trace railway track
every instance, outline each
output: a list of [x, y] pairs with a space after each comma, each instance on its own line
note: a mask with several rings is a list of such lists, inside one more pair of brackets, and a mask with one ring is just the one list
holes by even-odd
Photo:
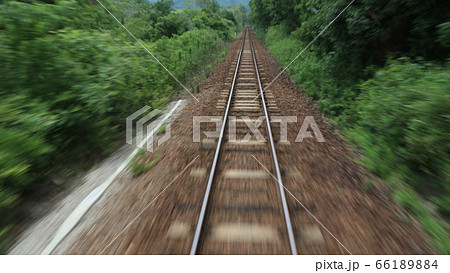
[[[273, 137], [273, 130], [280, 130], [271, 126], [269, 113], [279, 113], [270, 91], [263, 92], [264, 70], [258, 67], [258, 58], [253, 46], [252, 38], [253, 32], [247, 27], [244, 35], [234, 71], [230, 71], [229, 89], [223, 90], [216, 107], [225, 112], [218, 139], [204, 139], [201, 145], [205, 148], [214, 149], [214, 157], [210, 170], [208, 181], [191, 248], [190, 254], [297, 254], [294, 236], [277, 156], [277, 144]], [[263, 169], [259, 162], [268, 168], [270, 173]], [[237, 134], [229, 134], [230, 129]], [[257, 127], [259, 134], [254, 134]], [[259, 122], [260, 126], [255, 125]]]

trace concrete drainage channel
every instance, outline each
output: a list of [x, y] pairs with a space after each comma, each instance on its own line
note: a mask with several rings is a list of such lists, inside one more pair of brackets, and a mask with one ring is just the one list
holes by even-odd
[[[41, 254], [45, 255], [50, 254], [64, 239], [80, 221], [85, 214], [99, 199], [103, 194], [113, 183], [115, 179], [128, 165], [140, 149], [131, 145], [125, 145], [95, 168], [86, 173], [83, 178], [83, 183], [56, 204], [50, 213], [35, 223], [22, 234], [18, 241], [12, 248], [9, 254]], [[162, 115], [153, 122], [149, 124], [150, 128], [157, 129], [164, 124], [173, 122], [187, 104], [185, 100], [173, 101], [167, 105], [167, 110], [163, 111]], [[140, 144], [143, 146], [150, 137], [148, 135]]]

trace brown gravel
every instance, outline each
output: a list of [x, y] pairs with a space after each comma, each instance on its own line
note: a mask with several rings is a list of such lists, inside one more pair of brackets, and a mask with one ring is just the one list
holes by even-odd
[[[364, 182], [369, 176], [365, 170], [353, 162], [356, 155], [323, 119], [322, 115], [286, 75], [282, 75], [270, 88], [274, 96], [274, 101], [282, 113], [271, 112], [272, 115], [296, 116], [300, 122], [307, 116], [313, 116], [325, 139], [326, 143], [319, 143], [314, 139], [307, 139], [300, 143], [295, 143], [295, 139], [302, 123], [290, 124], [288, 138], [291, 145], [279, 148], [279, 160], [286, 188], [313, 214], [315, 219], [288, 193], [287, 194], [299, 254], [347, 254], [346, 250], [339, 244], [338, 240], [353, 254], [429, 254], [434, 252], [426, 243], [424, 232], [418, 229], [418, 223], [388, 198], [379, 188], [369, 192], [364, 189]], [[114, 183], [120, 186], [106, 192], [99, 201], [84, 217], [90, 219], [93, 225], [78, 232], [77, 237], [61, 245], [54, 253], [76, 254], [188, 254], [190, 249], [208, 177], [194, 177], [189, 174], [196, 168], [205, 168], [209, 171], [213, 155], [212, 150], [192, 141], [192, 116], [209, 115], [223, 116], [223, 109], [215, 108], [222, 90], [229, 88], [226, 82], [234, 66], [242, 39], [232, 42], [226, 60], [218, 65], [214, 72], [200, 88], [201, 92], [195, 95], [200, 103], [191, 98], [189, 104], [172, 125], [172, 138], [152, 154], [148, 154], [147, 161], [151, 162], [155, 153], [159, 153], [159, 160], [155, 167], [143, 175], [134, 178], [130, 171], [123, 173]], [[253, 39], [259, 66], [264, 69], [266, 78], [263, 82], [268, 83], [280, 72], [280, 68], [256, 35]], [[238, 164], [249, 169], [262, 169], [248, 153]], [[250, 244], [241, 242], [236, 253], [252, 253]], [[279, 251], [261, 251], [257, 253], [288, 254], [284, 248], [275, 248]], [[255, 209], [262, 209], [265, 204], [256, 202]], [[258, 182], [249, 181], [251, 185], [257, 187]], [[191, 166], [180, 174], [197, 156]], [[269, 160], [262, 159], [263, 164], [270, 164]], [[277, 140], [278, 130], [274, 130], [274, 136]], [[206, 253], [220, 253], [216, 250]], [[218, 214], [218, 218], [228, 216]], [[282, 241], [286, 235], [280, 234]], [[159, 195], [155, 202], [149, 205]]]

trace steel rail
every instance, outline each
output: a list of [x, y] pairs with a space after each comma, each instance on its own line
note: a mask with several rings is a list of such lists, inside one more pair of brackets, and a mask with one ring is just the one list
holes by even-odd
[[285, 219], [286, 224], [290, 243], [291, 251], [293, 255], [297, 255], [297, 251], [294, 237], [293, 230], [289, 214], [289, 211], [282, 181], [281, 174], [278, 161], [274, 143], [273, 138], [268, 112], [266, 105], [263, 88], [262, 87], [257, 63], [252, 40], [251, 34], [250, 32], [249, 36], [252, 55], [257, 76], [258, 84], [259, 89], [265, 115], [272, 155], [276, 172], [281, 197], [282, 201]]
[[204, 198], [196, 229], [193, 241], [191, 248], [190, 255], [195, 255], [197, 251], [204, 219], [211, 190], [212, 184], [214, 177], [215, 173], [224, 136], [225, 129], [227, 122], [229, 110], [230, 109], [237, 76], [242, 55], [245, 41], [248, 30], [248, 28], [246, 28], [240, 50], [236, 66], [232, 84], [230, 90], [230, 92], [226, 109], [224, 116], [216, 150], [215, 151], [213, 162], [210, 173]]

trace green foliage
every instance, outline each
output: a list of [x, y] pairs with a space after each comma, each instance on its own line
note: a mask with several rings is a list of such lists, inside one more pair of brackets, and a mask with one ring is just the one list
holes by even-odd
[[[210, 28], [218, 33], [224, 39], [228, 39], [232, 30], [237, 31], [242, 27], [242, 20], [232, 20], [244, 14], [242, 8], [229, 8], [222, 10], [209, 3], [203, 4], [205, 8], [199, 9], [171, 10], [172, 1], [159, 1], [152, 4], [145, 4], [139, 3], [137, 4], [130, 0], [126, 2], [119, 0], [113, 0], [118, 3], [114, 6], [121, 6], [123, 10], [117, 12], [117, 16], [136, 37], [142, 39], [146, 39], [153, 42], [165, 37], [171, 38], [176, 35], [181, 35], [186, 32], [196, 29], [201, 29]], [[121, 30], [114, 33], [127, 39], [128, 35]]]
[[[443, 1], [357, 0], [315, 40], [316, 36], [351, 2], [344, 0], [250, 0], [251, 10], [250, 18], [270, 49], [284, 67], [311, 42], [315, 41], [288, 69], [289, 74], [308, 96], [317, 101], [322, 111], [333, 117], [332, 123], [344, 129], [348, 137], [363, 153], [362, 163], [387, 182], [393, 190], [396, 201], [412, 212], [417, 217], [434, 240], [436, 246], [444, 253], [449, 253], [448, 227], [439, 217], [449, 218], [450, 198], [449, 163], [450, 86], [448, 54], [450, 49], [450, 6]], [[362, 187], [371, 188], [370, 184], [365, 183]]]
[[[443, 57], [447, 52], [436, 41], [437, 35], [435, 26], [449, 19], [448, 15], [450, 8], [444, 1], [426, 2], [418, 0], [406, 1], [371, 0], [355, 1], [340, 18], [338, 18], [316, 42], [315, 47], [321, 52], [334, 52], [334, 59], [342, 71], [347, 70], [352, 75], [359, 73], [369, 64], [383, 64], [389, 52], [403, 52], [410, 54], [419, 55], [430, 59]], [[330, 22], [341, 12], [349, 2], [344, 0], [336, 1], [316, 1], [306, 4], [300, 4], [295, 7], [301, 15], [300, 19], [302, 26], [299, 31], [302, 40], [311, 40]], [[320, 11], [316, 14], [307, 11], [312, 5]]]
[[[256, 28], [261, 28], [265, 30], [270, 26], [282, 24], [286, 26], [288, 21], [290, 25], [298, 26], [298, 15], [295, 9], [295, 4], [296, 0], [250, 0], [249, 4], [251, 9], [250, 16], [250, 21], [254, 24]], [[289, 32], [295, 29], [295, 27], [289, 27]]]
[[12, 238], [7, 236], [8, 232], [10, 232], [13, 227], [13, 225], [10, 225], [0, 229], [0, 249], [4, 249], [12, 240]]
[[[245, 10], [249, 8], [248, 4], [250, 0], [217, 0], [216, 2], [222, 7], [228, 7], [234, 5], [240, 5], [244, 6]], [[173, 0], [174, 3], [172, 7], [175, 9], [183, 9], [196, 7], [196, 2], [198, 1], [192, 0]], [[154, 3], [160, 0], [148, 0], [153, 3]], [[204, 2], [208, 2], [208, 0], [206, 1], [202, 1]]]
[[34, 180], [34, 175], [43, 174], [41, 167], [45, 166], [42, 159], [50, 159], [47, 157], [53, 150], [53, 146], [45, 140], [46, 133], [57, 121], [56, 116], [52, 115], [46, 105], [23, 95], [8, 96], [4, 96], [0, 102], [0, 128], [2, 132], [0, 136], [0, 190], [0, 207], [7, 207], [14, 203], [20, 196], [20, 193], [24, 191]]
[[[355, 113], [359, 118], [349, 132], [349, 137], [357, 145], [364, 155], [363, 160], [364, 165], [388, 182], [394, 190], [394, 199], [414, 214], [421, 222], [426, 230], [434, 240], [435, 245], [444, 253], [450, 253], [450, 246], [448, 240], [448, 227], [444, 222], [438, 221], [433, 210], [424, 204], [423, 197], [433, 202], [435, 207], [446, 217], [450, 216], [449, 203], [450, 189], [448, 175], [450, 168], [450, 136], [449, 132], [450, 116], [450, 68], [448, 64], [444, 67], [422, 62], [416, 64], [405, 58], [390, 62], [386, 67], [378, 71], [373, 78], [362, 84], [362, 93], [355, 105]], [[421, 198], [416, 192], [421, 192]]]
[[216, 12], [219, 10], [220, 6], [216, 0], [192, 0], [192, 2], [194, 2], [196, 7], [198, 8], [212, 12]]
[[[401, 59], [396, 61], [392, 61], [384, 68], [378, 71], [373, 79], [369, 80], [362, 85], [362, 93], [355, 104], [355, 108], [359, 119], [350, 131], [350, 136], [363, 152], [365, 165], [383, 178], [388, 179], [394, 175], [410, 185], [418, 191], [444, 197], [450, 195], [448, 188], [448, 174], [450, 170], [450, 139], [449, 135], [450, 113], [450, 66], [441, 67], [426, 63], [413, 63], [407, 59]], [[442, 212], [450, 216], [449, 206]]]
[[[450, 7], [444, 0], [436, 1], [426, 1], [414, 0], [408, 1], [394, 0], [360, 0], [353, 3], [314, 43], [312, 47], [319, 55], [332, 53], [331, 61], [340, 72], [342, 78], [359, 78], [367, 66], [373, 64], [382, 65], [388, 56], [392, 53], [402, 53], [417, 56], [421, 56], [427, 59], [445, 59], [450, 51], [435, 41], [439, 38], [438, 25], [450, 21]], [[283, 25], [287, 35], [296, 29], [295, 38], [307, 43], [315, 38], [328, 24], [334, 20], [350, 1], [340, 0], [251, 0], [250, 5], [252, 9], [250, 16], [254, 24], [265, 30], [270, 26]]]
[[246, 9], [245, 6], [241, 5], [232, 5], [225, 8], [221, 11], [222, 17], [223, 17], [231, 21], [237, 26], [241, 25], [242, 24], [247, 24], [249, 23], [248, 14]]
[[438, 40], [441, 44], [441, 45], [445, 47], [450, 48], [450, 22], [448, 22], [438, 25], [438, 32], [439, 36]]
[[[433, 210], [423, 204], [425, 203], [417, 193], [412, 189], [406, 185], [402, 185], [404, 186], [394, 191], [394, 200], [399, 204], [415, 215], [422, 224], [427, 233], [429, 234], [433, 241], [432, 243], [440, 250], [442, 254], [450, 254], [450, 243], [448, 239], [448, 234], [449, 228], [448, 224], [444, 222], [439, 220], [434, 214]], [[399, 181], [397, 184], [401, 184]]]
[[138, 160], [142, 161], [143, 160], [142, 158], [138, 159], [134, 159], [136, 160], [132, 162], [130, 166], [132, 171], [133, 175], [137, 176], [141, 175], [145, 173], [155, 166], [158, 160], [159, 156], [159, 154], [156, 154], [153, 160], [148, 163], [142, 162], [137, 162]]
[[194, 28], [194, 26], [190, 20], [187, 13], [183, 11], [174, 11], [169, 14], [159, 19], [158, 23], [156, 25], [157, 31], [156, 35], [157, 39], [163, 36], [170, 37], [174, 35], [178, 35], [183, 33]]
[[[333, 76], [336, 72], [332, 65], [330, 55], [319, 55], [312, 51], [306, 50], [288, 69], [288, 73], [291, 75], [294, 82], [301, 86], [302, 90], [308, 94], [311, 98], [317, 101], [320, 107], [326, 114], [334, 116], [340, 115], [343, 111], [347, 109], [358, 94], [357, 88], [353, 87], [346, 81], [338, 81]], [[269, 47], [271, 53], [277, 56], [282, 66], [286, 66], [291, 62], [293, 58], [305, 48], [307, 44], [299, 41], [293, 37], [284, 36], [282, 27], [277, 26], [269, 28], [265, 36], [266, 45]]]
[[230, 32], [234, 24], [230, 21], [222, 17], [216, 13], [208, 13], [204, 11], [192, 9], [193, 10], [173, 11], [169, 14], [160, 18], [158, 22], [155, 25], [155, 35], [154, 33], [155, 40], [165, 36], [170, 38], [175, 35], [180, 35], [189, 30], [210, 28], [218, 32], [222, 38], [227, 39], [229, 38]]
[[126, 28], [137, 38], [143, 40], [150, 40], [154, 39], [154, 31], [152, 26], [146, 23], [147, 22], [143, 19], [138, 17], [134, 17], [129, 20], [125, 25]]
[[[328, 55], [317, 56], [315, 52], [305, 51], [288, 70], [292, 78], [309, 96], [317, 101], [320, 108], [327, 114], [337, 116], [334, 122], [346, 130], [348, 140], [352, 141], [363, 153], [363, 164], [378, 175], [392, 187], [397, 201], [416, 216], [433, 239], [434, 244], [444, 253], [448, 253], [450, 249], [447, 237], [448, 228], [424, 203], [423, 198], [431, 201], [444, 217], [450, 216], [450, 182], [447, 177], [450, 170], [450, 135], [448, 130], [450, 122], [450, 67], [424, 62], [413, 62], [406, 58], [392, 61], [384, 68], [377, 71], [374, 77], [360, 85], [340, 81], [333, 76], [334, 72]], [[299, 52], [304, 48], [304, 44], [297, 41], [292, 37], [286, 37], [275, 27], [270, 27], [265, 36], [266, 44], [283, 65], [287, 65], [291, 60], [293, 53]], [[373, 183], [366, 183], [362, 186], [370, 193]], [[415, 191], [422, 193], [422, 198], [416, 195]]]

